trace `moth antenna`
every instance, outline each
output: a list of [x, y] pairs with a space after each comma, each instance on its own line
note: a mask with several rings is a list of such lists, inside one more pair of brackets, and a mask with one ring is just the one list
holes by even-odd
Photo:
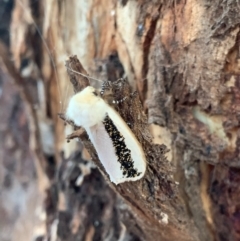
[[88, 75], [83, 74], [70, 68], [66, 66], [66, 68], [74, 73], [75, 73], [87, 78], [100, 82], [104, 82], [105, 81], [101, 80], [95, 78]]

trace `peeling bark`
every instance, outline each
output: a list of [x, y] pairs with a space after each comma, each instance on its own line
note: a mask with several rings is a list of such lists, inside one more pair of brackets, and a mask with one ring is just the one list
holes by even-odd
[[[234, 63], [237, 57], [234, 49], [238, 46], [239, 24], [236, 13], [240, 9], [234, 1], [223, 2], [219, 5], [199, 3], [192, 1], [185, 3], [180, 3], [175, 6], [175, 13], [165, 9], [167, 13], [161, 22], [161, 27], [154, 40], [151, 52], [151, 59], [149, 73], [150, 96], [149, 103], [149, 118], [151, 122], [160, 124], [174, 133], [172, 143], [172, 150], [176, 156], [176, 161], [179, 165], [179, 177], [181, 181], [185, 178], [185, 183], [182, 187], [187, 196], [186, 200], [199, 230], [205, 230], [200, 234], [201, 240], [238, 240], [239, 236], [237, 216], [239, 199], [235, 183], [238, 174], [239, 160], [234, 159], [233, 153], [237, 153], [238, 131], [237, 111], [234, 107], [238, 101], [235, 95], [237, 87], [238, 71]], [[234, 211], [230, 212], [221, 210], [226, 206]], [[229, 200], [227, 189], [234, 193]], [[235, 173], [232, 181], [230, 173]], [[173, 30], [165, 34], [166, 29]], [[224, 179], [220, 178], [224, 174]]]

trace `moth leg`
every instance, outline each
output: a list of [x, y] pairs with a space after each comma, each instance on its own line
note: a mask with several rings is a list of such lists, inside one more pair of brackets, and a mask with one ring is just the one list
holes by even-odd
[[112, 103], [115, 104], [119, 104], [124, 102], [128, 97], [125, 97], [119, 100], [113, 100]]
[[113, 105], [122, 103], [129, 97], [125, 97], [121, 99], [114, 99], [114, 96], [113, 89], [118, 88], [123, 85], [126, 80], [123, 78], [121, 78], [113, 82], [109, 81], [104, 81], [102, 85], [100, 93], [102, 98], [110, 105]]
[[[112, 94], [113, 85], [118, 86], [125, 82], [126, 81], [125, 78], [120, 78], [113, 82], [109, 81], [104, 81], [101, 87], [101, 91], [100, 92], [101, 96], [108, 95], [108, 91], [109, 92], [111, 92]], [[106, 91], [107, 93], [105, 93]]]
[[130, 97], [126, 96], [123, 98], [119, 100], [113, 100], [112, 103], [114, 104], [118, 104], [123, 103], [126, 99], [131, 98], [136, 98], [138, 94], [137, 91], [134, 91], [134, 92], [130, 94]]

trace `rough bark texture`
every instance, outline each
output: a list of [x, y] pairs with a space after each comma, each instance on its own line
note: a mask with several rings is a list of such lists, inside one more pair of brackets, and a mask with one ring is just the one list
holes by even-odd
[[[189, 229], [185, 227], [186, 219], [185, 215], [182, 211], [183, 207], [181, 202], [177, 196], [176, 189], [176, 185], [173, 180], [172, 168], [169, 162], [165, 159], [164, 155], [166, 151], [165, 146], [161, 146], [157, 144], [153, 144], [146, 117], [144, 113], [137, 93], [131, 93], [131, 89], [128, 83], [124, 79], [119, 79], [118, 81], [108, 82], [108, 91], [107, 99], [112, 95], [117, 100], [121, 100], [124, 98], [126, 99], [115, 107], [126, 122], [129, 123], [131, 129], [138, 139], [144, 149], [148, 163], [148, 169], [144, 178], [137, 182], [130, 182], [119, 185], [114, 185], [108, 181], [110, 186], [125, 199], [137, 218], [136, 221], [142, 230], [141, 236], [148, 240], [152, 240], [158, 235], [160, 239], [167, 240], [171, 234], [171, 239], [187, 240], [191, 240], [189, 233]], [[79, 130], [76, 130], [75, 133], [70, 135], [67, 139], [80, 138], [83, 142], [88, 151], [103, 173], [107, 176], [99, 161], [95, 160], [97, 155], [85, 132], [78, 134]], [[74, 93], [82, 90], [81, 86], [84, 86], [85, 81], [80, 78], [78, 85], [74, 84]], [[67, 62], [67, 66], [73, 66], [72, 62], [77, 64], [76, 57], [71, 57]], [[70, 79], [73, 84], [76, 79], [71, 74]], [[172, 205], [178, 203], [178, 207], [173, 209]], [[80, 66], [75, 65], [76, 69], [82, 71]], [[166, 232], [158, 232], [164, 228]], [[103, 241], [107, 237], [102, 237]], [[171, 219], [171, 225], [168, 224]]]
[[[29, 240], [33, 237], [47, 236], [52, 240], [196, 240], [207, 241], [240, 240], [240, 211], [239, 110], [239, 48], [240, 4], [234, 0], [218, 1], [148, 1], [140, 0], [42, 1], [18, 0], [5, 2], [0, 0], [3, 11], [0, 10], [0, 38], [3, 43], [0, 47], [1, 107], [1, 144], [0, 175], [1, 195], [0, 215], [5, 217], [6, 223], [1, 218], [1, 240]], [[71, 137], [80, 135], [82, 142], [67, 142], [65, 137], [72, 132], [69, 124], [65, 126], [57, 113], [64, 113], [69, 96], [90, 84], [96, 86], [101, 84], [90, 77], [111, 81], [112, 85], [110, 98], [120, 99], [127, 97], [126, 101], [116, 108], [142, 144], [148, 160], [148, 169], [145, 177], [137, 182], [126, 183], [116, 186], [111, 184], [84, 132], [76, 132]], [[21, 201], [13, 202], [12, 193], [16, 195], [16, 189], [26, 204], [21, 206]], [[17, 207], [32, 211], [15, 213], [8, 211]], [[71, 55], [77, 55], [82, 67], [75, 57], [70, 58], [66, 68], [63, 62]], [[33, 233], [23, 232], [20, 224], [24, 223]], [[6, 229], [16, 224], [11, 236], [7, 234]], [[122, 77], [127, 77], [128, 82], [113, 82]], [[83, 73], [89, 77], [82, 77], [74, 71]]]

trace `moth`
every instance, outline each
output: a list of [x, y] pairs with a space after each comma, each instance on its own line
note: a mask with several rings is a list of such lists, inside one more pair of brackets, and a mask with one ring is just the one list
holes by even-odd
[[141, 145], [126, 123], [116, 111], [102, 99], [94, 87], [88, 86], [80, 92], [74, 95], [70, 100], [66, 112], [66, 116], [69, 120], [73, 121], [75, 125], [84, 128], [88, 135], [90, 140], [94, 146], [100, 160], [102, 164], [109, 176], [111, 181], [116, 184], [122, 183], [128, 181], [136, 181], [140, 179], [144, 176], [146, 169], [146, 160], [144, 152]]

